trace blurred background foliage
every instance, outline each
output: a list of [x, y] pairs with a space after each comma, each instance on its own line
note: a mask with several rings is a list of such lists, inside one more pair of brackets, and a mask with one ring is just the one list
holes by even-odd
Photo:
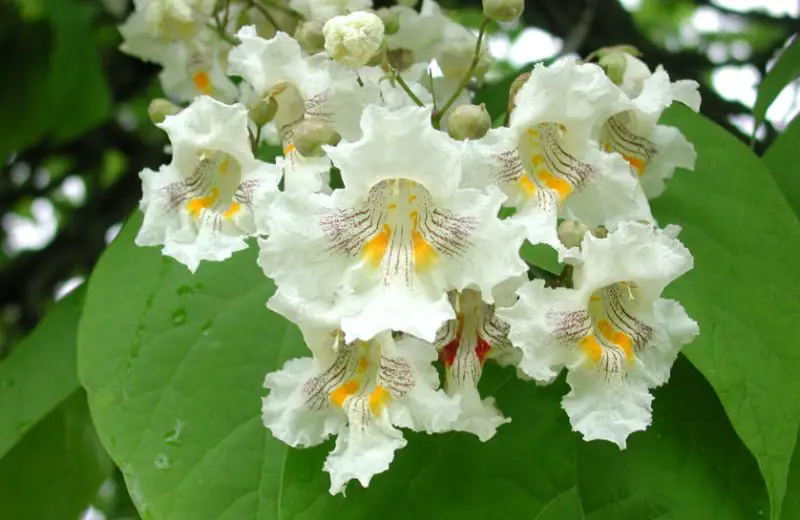
[[[0, 178], [0, 358], [4, 358], [37, 324], [55, 301], [82, 283], [124, 219], [135, 209], [140, 196], [138, 172], [145, 167], [155, 167], [169, 158], [164, 152], [165, 136], [148, 121], [147, 106], [151, 98], [163, 96], [154, 66], [120, 53], [118, 27], [133, 7], [128, 0], [0, 0], [0, 40], [6, 52], [0, 66], [0, 154], [4, 161]], [[498, 27], [491, 32], [490, 46], [497, 60], [479, 95], [495, 118], [502, 114], [510, 81], [537, 61], [568, 53], [588, 54], [601, 47], [626, 43], [640, 49], [651, 68], [662, 63], [673, 78], [696, 79], [701, 85], [704, 114], [745, 141], [753, 132], [752, 111], [756, 86], [770, 66], [776, 51], [784, 47], [800, 29], [797, 1], [788, 0], [530, 0], [520, 24]], [[111, 472], [108, 460], [85, 456], [94, 441], [78, 432], [77, 452], [108, 477], [93, 501], [95, 510], [86, 518], [137, 518], [119, 471]], [[767, 122], [757, 131], [756, 152], [762, 152], [797, 111], [797, 84], [786, 87], [768, 113]], [[85, 398], [77, 391], [46, 418], [52, 432], [87, 423]], [[480, 0], [440, 1], [463, 24], [476, 28], [481, 19]], [[24, 442], [40, 445], [35, 451], [59, 457], [59, 443], [42, 434], [42, 423], [26, 435]], [[21, 512], [14, 517], [57, 518], [50, 513]], [[73, 337], [50, 347], [74, 350]], [[87, 481], [75, 478], [74, 486], [85, 488]]]

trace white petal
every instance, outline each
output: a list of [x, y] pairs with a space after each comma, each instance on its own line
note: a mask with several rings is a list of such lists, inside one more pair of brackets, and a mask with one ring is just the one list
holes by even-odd
[[263, 399], [262, 410], [262, 417], [264, 424], [272, 433], [277, 438], [293, 447], [306, 447], [319, 444], [332, 435], [345, 429], [345, 417], [338, 410], [331, 407], [321, 410], [313, 410], [309, 407], [304, 390], [304, 384], [321, 370], [311, 358], [301, 358], [287, 361], [282, 369], [276, 372], [269, 373], [266, 377], [264, 385], [271, 392]]
[[330, 474], [331, 484], [329, 490], [331, 494], [344, 493], [346, 484], [351, 480], [357, 479], [363, 487], [367, 487], [374, 475], [388, 470], [395, 451], [405, 446], [406, 442], [399, 431], [389, 426], [380, 425], [376, 423], [362, 431], [350, 429], [343, 430], [337, 438], [335, 447], [324, 462], [324, 470]]
[[616, 443], [621, 449], [625, 449], [627, 437], [633, 432], [645, 430], [650, 424], [652, 419], [651, 404], [653, 398], [644, 382], [636, 379], [608, 379], [603, 371], [588, 369], [571, 369], [566, 379], [572, 390], [562, 399], [562, 406], [569, 416], [573, 430], [580, 432], [586, 441], [597, 440], [605, 440]]
[[422, 184], [433, 197], [447, 196], [459, 185], [461, 177], [460, 155], [461, 147], [446, 134], [432, 128], [431, 121], [431, 109], [413, 106], [394, 111], [371, 104], [363, 112], [361, 123], [364, 135], [361, 140], [354, 143], [343, 142], [334, 147], [324, 147], [333, 162], [342, 172], [342, 178], [346, 187], [365, 193], [379, 181], [391, 179], [406, 179]]
[[637, 300], [642, 306], [655, 301], [668, 284], [692, 268], [693, 260], [689, 251], [676, 239], [646, 224], [632, 222], [620, 224], [608, 234], [607, 238], [598, 238], [587, 232], [581, 247], [584, 264], [575, 267], [573, 274], [574, 287], [589, 292], [620, 282], [634, 282], [638, 285]]
[[588, 297], [579, 291], [563, 288], [550, 289], [545, 287], [543, 280], [534, 280], [524, 285], [518, 290], [519, 301], [510, 308], [496, 308], [496, 314], [504, 321], [510, 325], [509, 338], [515, 347], [521, 349], [522, 357], [518, 367], [524, 372], [538, 381], [550, 384], [564, 366], [572, 362], [577, 355], [563, 337], [569, 337], [572, 330], [584, 330], [589, 317], [586, 311]]
[[637, 355], [641, 363], [641, 376], [651, 389], [667, 382], [671, 368], [682, 346], [691, 342], [699, 333], [698, 323], [689, 318], [682, 306], [677, 301], [666, 299], [657, 299], [654, 305], [652, 322], [654, 330], [654, 335], [648, 346]]
[[694, 148], [677, 128], [659, 125], [654, 128], [651, 139], [656, 146], [658, 151], [647, 164], [643, 174], [640, 178], [641, 185], [648, 198], [658, 197], [665, 189], [667, 180], [671, 178], [676, 168], [683, 168], [689, 170], [694, 170], [697, 154]]

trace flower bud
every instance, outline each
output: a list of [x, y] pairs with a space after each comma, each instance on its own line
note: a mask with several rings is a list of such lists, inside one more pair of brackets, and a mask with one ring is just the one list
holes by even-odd
[[174, 115], [180, 112], [182, 108], [169, 100], [161, 98], [156, 98], [151, 101], [148, 107], [148, 114], [150, 119], [153, 124], [159, 124], [163, 122], [167, 116]]
[[483, 12], [486, 17], [499, 22], [512, 22], [518, 19], [524, 9], [524, 0], [482, 0]]
[[304, 156], [321, 156], [325, 154], [321, 148], [322, 145], [335, 145], [340, 141], [341, 137], [334, 131], [330, 125], [319, 121], [301, 121], [293, 131], [292, 142], [299, 153]]
[[[461, 80], [467, 73], [471, 66], [475, 51], [476, 41], [475, 36], [471, 34], [460, 37], [446, 39], [435, 58], [441, 69], [444, 76], [452, 79]], [[488, 70], [491, 60], [488, 50], [484, 44], [482, 46], [478, 63], [473, 73], [473, 77], [482, 78]]]
[[388, 51], [388, 58], [389, 64], [397, 70], [402, 71], [406, 70], [415, 63], [413, 52], [407, 49], [399, 48], [397, 49], [392, 49]]
[[249, 107], [249, 118], [259, 127], [260, 127], [270, 122], [274, 118], [278, 108], [278, 104], [272, 96], [267, 96]]
[[300, 45], [303, 50], [310, 54], [314, 54], [322, 51], [325, 47], [325, 38], [323, 35], [323, 23], [320, 21], [305, 21], [298, 25], [294, 33], [294, 38]]
[[627, 56], [640, 56], [641, 54], [635, 47], [627, 45], [620, 45], [602, 48], [594, 53], [598, 58], [598, 63], [603, 69], [608, 77], [616, 84], [622, 84], [628, 62]]
[[364, 66], [382, 47], [384, 36], [384, 24], [376, 14], [364, 11], [357, 11], [347, 15], [334, 17], [327, 21], [323, 27], [323, 33], [325, 41], [325, 50], [330, 57], [343, 65], [355, 68]]
[[465, 104], [459, 106], [454, 109], [448, 119], [448, 134], [456, 140], [479, 139], [485, 135], [491, 127], [491, 118], [484, 104], [479, 105]]
[[399, 29], [400, 22], [399, 17], [399, 12], [396, 10], [385, 8], [379, 8], [376, 12], [377, 16], [382, 20], [385, 30], [385, 34], [390, 35], [395, 34]]
[[588, 230], [589, 229], [578, 221], [572, 220], [564, 220], [558, 225], [557, 232], [559, 239], [566, 248], [578, 247], [581, 245], [583, 238]]

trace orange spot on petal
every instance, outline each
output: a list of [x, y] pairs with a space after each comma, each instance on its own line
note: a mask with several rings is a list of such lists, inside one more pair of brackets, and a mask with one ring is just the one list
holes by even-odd
[[540, 180], [544, 182], [547, 187], [557, 192], [558, 196], [561, 201], [565, 200], [568, 195], [573, 191], [572, 185], [568, 182], [555, 176], [550, 171], [540, 171], [537, 176]]
[[199, 217], [203, 209], [210, 208], [215, 203], [219, 196], [219, 191], [216, 187], [212, 187], [208, 196], [191, 198], [186, 204], [186, 208], [190, 214], [195, 219]]
[[370, 394], [368, 399], [370, 408], [374, 415], [379, 415], [389, 403], [391, 399], [391, 395], [384, 387], [379, 385]]
[[602, 358], [603, 349], [594, 335], [589, 335], [579, 341], [579, 346], [587, 356], [593, 363], [597, 363]]
[[232, 202], [227, 209], [223, 214], [223, 218], [229, 219], [236, 215], [241, 209], [241, 205], [237, 202]]
[[536, 190], [536, 186], [532, 179], [526, 174], [522, 174], [524, 175], [517, 181], [519, 188], [522, 192], [525, 198], [531, 198], [534, 194]]
[[424, 270], [432, 266], [438, 255], [434, 248], [430, 245], [418, 229], [418, 213], [414, 211], [409, 214], [413, 221], [412, 240], [412, 250], [415, 267], [418, 270]]
[[210, 78], [207, 72], [203, 71], [198, 71], [192, 75], [192, 80], [198, 92], [205, 94], [209, 94], [211, 91], [211, 83]]
[[364, 261], [368, 263], [374, 268], [378, 268], [387, 250], [392, 231], [391, 227], [385, 223], [382, 231], [378, 233], [365, 244], [362, 249], [362, 257]]
[[642, 159], [635, 157], [625, 155], [623, 156], [630, 165], [636, 172], [639, 177], [644, 173], [644, 169], [646, 165]]
[[343, 405], [346, 399], [359, 390], [359, 382], [354, 380], [350, 380], [338, 387], [330, 393], [330, 400], [337, 406], [341, 408]]

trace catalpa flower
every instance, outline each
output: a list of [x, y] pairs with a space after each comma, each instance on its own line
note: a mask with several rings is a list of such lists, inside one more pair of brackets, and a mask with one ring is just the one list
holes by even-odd
[[672, 176], [676, 167], [693, 169], [696, 157], [695, 149], [676, 128], [657, 124], [664, 110], [675, 101], [679, 101], [695, 111], [699, 111], [700, 101], [697, 82], [690, 80], [672, 81], [661, 65], [652, 74], [643, 62], [627, 53], [623, 53], [626, 64], [619, 87], [632, 103], [632, 107], [614, 115], [607, 119], [600, 132], [600, 141], [606, 150], [620, 153], [625, 158], [640, 181], [647, 196], [652, 198], [663, 193], [666, 181]]
[[328, 343], [310, 345], [315, 357], [289, 360], [281, 370], [267, 375], [264, 386], [271, 391], [263, 401], [262, 414], [264, 425], [279, 439], [293, 447], [305, 447], [319, 444], [332, 435], [336, 435], [336, 445], [325, 461], [324, 468], [331, 476], [330, 494], [342, 493], [350, 480], [356, 479], [366, 488], [374, 475], [388, 469], [396, 450], [407, 445], [399, 427], [431, 433], [448, 431], [459, 412], [458, 401], [447, 397], [438, 387], [438, 375], [431, 363], [435, 358], [435, 352], [429, 345], [421, 346], [401, 340], [396, 344], [390, 332], [385, 331], [368, 341], [359, 340], [348, 344], [340, 343], [338, 334], [328, 335]]
[[402, 331], [432, 342], [441, 324], [456, 317], [447, 298], [447, 291], [473, 287], [490, 303], [492, 289], [499, 283], [528, 269], [517, 254], [525, 233], [519, 224], [496, 218], [503, 196], [495, 186], [482, 190], [460, 188], [460, 146], [445, 134], [431, 128], [429, 108], [411, 107], [395, 111], [369, 105], [362, 116], [363, 138], [356, 142], [343, 142], [325, 151], [340, 170], [345, 187], [329, 195], [281, 192], [266, 210], [271, 235], [261, 242], [260, 265], [282, 290], [288, 288], [303, 299], [333, 298], [347, 341], [370, 338], [382, 330]]
[[562, 401], [572, 425], [586, 440], [605, 439], [625, 448], [628, 434], [647, 428], [651, 421], [651, 389], [665, 383], [681, 346], [691, 341], [698, 333], [698, 328], [676, 301], [659, 298], [665, 286], [692, 268], [692, 255], [674, 236], [674, 228], [661, 231], [642, 223], [622, 223], [604, 239], [586, 234], [580, 248], [580, 263], [574, 269], [574, 288], [546, 288], [542, 280], [530, 281], [519, 290], [519, 301], [508, 309], [497, 308], [497, 314], [510, 325], [509, 339], [523, 352], [519, 368], [538, 381], [551, 382], [563, 367], [568, 367], [567, 381], [572, 389]]
[[557, 248], [562, 247], [556, 235], [556, 222], [560, 211], [590, 226], [610, 224], [625, 220], [652, 220], [647, 201], [624, 160], [618, 155], [603, 152], [591, 137], [600, 123], [630, 104], [597, 65], [581, 64], [570, 57], [549, 66], [537, 65], [516, 96], [509, 127], [492, 130], [482, 139], [468, 143], [465, 161], [465, 178], [468, 186], [481, 186], [488, 182], [497, 183], [509, 197], [508, 203], [517, 208], [517, 216], [527, 225], [529, 242], [545, 243]]
[[482, 374], [484, 363], [489, 359], [494, 359], [501, 364], [516, 364], [518, 360], [518, 351], [507, 338], [509, 326], [495, 315], [495, 306], [483, 301], [480, 294], [470, 288], [458, 293], [451, 293], [451, 301], [456, 311], [456, 319], [448, 321], [439, 331], [434, 344], [439, 352], [439, 358], [445, 369], [445, 390], [448, 395], [460, 397], [461, 409], [455, 428], [473, 433], [483, 441], [490, 439], [500, 425], [510, 421], [497, 410], [492, 397], [481, 399], [477, 386]]
[[207, 95], [229, 102], [235, 100], [239, 91], [226, 75], [222, 64], [230, 48], [229, 44], [221, 39], [212, 29], [202, 24], [194, 26], [190, 37], [172, 40], [161, 37], [154, 37], [147, 22], [145, 11], [136, 11], [119, 28], [124, 40], [120, 48], [124, 52], [146, 61], [157, 63], [164, 68], [159, 76], [164, 92], [170, 97], [179, 101], [190, 101], [199, 95]]
[[246, 108], [241, 105], [227, 105], [206, 96], [201, 96], [179, 114], [167, 117], [159, 126], [167, 132], [172, 146], [172, 161], [157, 171], [146, 169], [141, 172], [143, 195], [140, 206], [144, 214], [144, 221], [136, 239], [137, 245], [163, 245], [163, 254], [174, 257], [194, 272], [202, 260], [224, 260], [234, 252], [247, 247], [245, 237], [255, 234], [254, 205], [262, 196], [277, 189], [279, 173], [276, 167], [255, 159], [250, 147]]

